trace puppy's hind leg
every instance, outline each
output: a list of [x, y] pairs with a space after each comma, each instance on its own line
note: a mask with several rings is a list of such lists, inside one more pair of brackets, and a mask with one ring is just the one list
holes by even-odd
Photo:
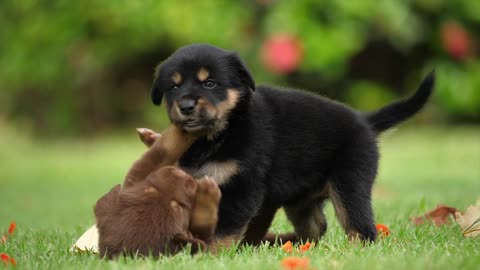
[[343, 155], [341, 160], [336, 165], [331, 178], [327, 185], [328, 194], [334, 207], [336, 215], [351, 240], [356, 239], [374, 241], [376, 237], [376, 230], [373, 212], [371, 205], [371, 196], [372, 186], [375, 178], [378, 165], [378, 155], [376, 148], [356, 149], [350, 149], [348, 155]]
[[322, 196], [313, 199], [305, 200], [299, 202], [293, 205], [289, 205], [284, 207], [287, 217], [292, 223], [294, 227], [295, 232], [298, 238], [295, 240], [304, 242], [308, 240], [313, 241], [319, 240], [325, 233], [327, 229], [327, 222], [325, 216], [323, 212], [324, 203], [327, 198]]

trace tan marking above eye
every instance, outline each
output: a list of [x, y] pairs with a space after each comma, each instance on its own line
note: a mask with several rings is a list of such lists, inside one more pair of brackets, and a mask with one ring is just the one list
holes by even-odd
[[209, 75], [210, 75], [208, 70], [204, 67], [203, 67], [201, 68], [200, 68], [197, 74], [197, 76], [198, 80], [202, 82], [206, 80], [207, 78], [208, 80]]
[[173, 82], [177, 85], [181, 84], [182, 80], [182, 75], [178, 72], [174, 72], [171, 78]]

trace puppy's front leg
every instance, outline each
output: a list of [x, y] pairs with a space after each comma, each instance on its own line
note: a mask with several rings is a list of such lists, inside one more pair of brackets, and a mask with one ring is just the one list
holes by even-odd
[[218, 219], [218, 209], [221, 196], [221, 192], [216, 182], [211, 178], [207, 176], [199, 180], [194, 206], [192, 210], [190, 222], [190, 230], [194, 236], [205, 241], [206, 243], [210, 243], [213, 239]]
[[139, 182], [143, 181], [151, 172], [161, 167], [169, 165], [174, 165], [181, 156], [193, 143], [197, 139], [193, 135], [187, 134], [176, 126], [172, 126], [166, 130], [160, 135], [148, 129], [137, 129], [140, 139], [148, 146], [153, 140], [153, 143], [149, 149], [132, 165], [125, 178], [123, 187], [127, 188], [132, 186]]
[[155, 140], [156, 140], [162, 136], [161, 134], [147, 128], [137, 128], [137, 133], [141, 141], [149, 148], [154, 144]]

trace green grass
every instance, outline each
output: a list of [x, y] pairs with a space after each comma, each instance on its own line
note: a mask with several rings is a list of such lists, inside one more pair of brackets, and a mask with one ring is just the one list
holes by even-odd
[[[129, 136], [112, 137], [90, 140], [34, 141], [26, 137], [16, 135], [12, 129], [5, 129], [0, 134], [0, 231], [6, 230], [11, 220], [17, 221], [17, 230], [6, 245], [0, 245], [0, 252], [7, 252], [17, 260], [19, 269], [77, 269], [81, 268], [106, 269], [280, 269], [280, 260], [287, 256], [279, 247], [242, 247], [222, 251], [216, 256], [204, 254], [192, 257], [185, 253], [160, 259], [105, 261], [92, 254], [72, 254], [68, 250], [78, 237], [94, 222], [93, 203], [114, 184], [120, 183], [129, 165], [144, 149], [133, 133]], [[410, 224], [408, 217], [421, 214], [442, 202], [462, 210], [480, 198], [480, 128], [467, 127], [461, 128], [405, 128], [393, 134], [383, 136], [381, 143], [382, 158], [373, 201], [377, 222], [387, 224], [391, 231], [391, 236], [365, 247], [349, 243], [334, 217], [331, 205], [326, 208], [329, 222], [329, 228], [325, 237], [315, 248], [302, 255], [310, 258], [312, 268], [319, 269], [476, 269], [480, 266], [480, 238], [465, 239], [456, 225], [438, 228], [429, 225], [415, 227]], [[272, 226], [274, 232], [292, 230], [284, 215], [280, 210]]]

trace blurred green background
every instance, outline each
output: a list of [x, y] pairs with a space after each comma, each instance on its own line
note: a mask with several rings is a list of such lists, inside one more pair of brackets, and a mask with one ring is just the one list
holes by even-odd
[[[381, 160], [373, 196], [376, 221], [390, 226], [392, 235], [388, 243], [369, 250], [368, 255], [350, 245], [337, 245], [345, 235], [335, 219], [331, 206], [327, 210], [329, 229], [325, 242], [332, 247], [310, 256], [322, 270], [331, 258], [346, 264], [345, 268], [382, 269], [465, 269], [478, 267], [478, 241], [464, 241], [456, 226], [449, 227], [440, 233], [432, 226], [427, 231], [412, 227], [408, 217], [421, 215], [438, 204], [446, 204], [463, 210], [478, 199], [480, 174], [480, 64], [478, 60], [480, 35], [480, 0], [223, 0], [173, 1], [151, 0], [0, 0], [0, 206], [0, 237], [11, 221], [17, 221], [18, 228], [13, 237], [0, 250], [17, 259], [19, 267], [27, 269], [108, 269], [108, 265], [92, 256], [73, 257], [67, 250], [94, 221], [93, 208], [94, 202], [114, 185], [120, 183], [130, 165], [145, 149], [136, 136], [133, 127], [148, 127], [159, 131], [169, 124], [164, 108], [154, 107], [149, 98], [154, 67], [179, 47], [191, 43], [210, 43], [239, 53], [249, 66], [258, 84], [266, 83], [309, 90], [347, 103], [362, 110], [373, 110], [413, 92], [424, 75], [435, 68], [437, 80], [434, 96], [425, 109], [394, 134], [388, 133], [380, 136]], [[160, 261], [176, 269], [223, 269], [233, 265], [244, 270], [246, 263], [256, 269], [278, 269], [278, 256], [267, 253], [234, 252], [219, 260], [201, 262], [182, 259]], [[293, 230], [281, 211], [273, 225], [272, 230], [283, 232]], [[110, 264], [110, 269], [118, 269], [122, 265]], [[139, 268], [136, 263], [124, 269]]]
[[288, 1], [272, 0], [228, 1], [214, 0], [192, 1], [121, 1], [85, 0], [79, 1], [1, 0], [0, 8], [0, 125], [14, 126], [39, 136], [86, 136], [140, 126], [163, 127], [168, 124], [163, 109], [155, 108], [149, 100], [149, 90], [154, 66], [180, 46], [191, 43], [205, 42], [236, 51], [245, 59], [258, 83], [269, 83], [306, 89], [346, 102], [360, 109], [370, 110], [412, 92], [423, 75], [432, 69], [436, 69], [438, 81], [433, 101], [425, 113], [416, 120], [437, 123], [480, 123], [480, 65], [478, 61], [478, 44], [480, 33], [480, 1], [476, 0], [304, 0]]

